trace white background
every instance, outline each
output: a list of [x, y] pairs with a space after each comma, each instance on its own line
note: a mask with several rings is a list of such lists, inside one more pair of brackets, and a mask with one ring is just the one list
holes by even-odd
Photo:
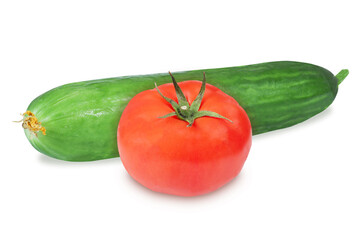
[[[360, 218], [359, 93], [360, 89], [359, 10], [354, 1], [276, 1], [179, 1], [175, 3], [168, 1], [19, 1], [1, 1], [0, 8], [1, 41], [0, 50], [1, 107], [0, 212], [0, 239], [8, 240], [19, 239], [55, 240], [60, 239], [310, 239], [360, 239]], [[34, 98], [51, 88], [71, 82], [127, 75], [244, 65], [276, 60], [290, 60], [307, 62], [323, 66], [335, 74], [343, 68], [350, 69], [350, 76], [340, 85], [337, 97], [329, 109], [313, 118], [296, 126], [254, 137], [250, 154], [240, 175], [229, 184], [219, 190], [205, 196], [185, 198], [155, 193], [137, 184], [125, 171], [119, 158], [94, 162], [76, 163], [61, 161], [44, 156], [31, 147], [20, 125], [10, 121], [21, 119], [20, 115]]]

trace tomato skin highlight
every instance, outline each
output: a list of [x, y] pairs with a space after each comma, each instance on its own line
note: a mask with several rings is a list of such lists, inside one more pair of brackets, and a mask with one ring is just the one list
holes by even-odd
[[[201, 117], [196, 119], [191, 127], [187, 127], [188, 123], [175, 116], [164, 118], [158, 118], [174, 111], [171, 105], [163, 99], [155, 89], [143, 91], [132, 98], [122, 114], [118, 128], [118, 145], [120, 157], [128, 173], [141, 184], [154, 191], [181, 196], [194, 196], [209, 193], [221, 187], [238, 175], [241, 170], [248, 155], [251, 145], [251, 127], [249, 119], [246, 113], [236, 101], [231, 97], [212, 85], [206, 83], [206, 90], [199, 110], [213, 111], [231, 120], [232, 122], [223, 119], [211, 117]], [[190, 81], [180, 82], [179, 85], [189, 103], [193, 102], [199, 92], [201, 85], [201, 81]], [[159, 86], [159, 90], [166, 96], [176, 101], [176, 94], [173, 85], [169, 83]]]

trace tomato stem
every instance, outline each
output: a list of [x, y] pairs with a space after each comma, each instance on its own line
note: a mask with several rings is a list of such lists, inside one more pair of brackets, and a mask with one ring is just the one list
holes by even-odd
[[206, 116], [224, 119], [232, 122], [229, 118], [224, 117], [217, 113], [210, 111], [199, 111], [200, 106], [205, 92], [206, 84], [206, 79], [205, 72], [203, 72], [203, 78], [201, 87], [199, 92], [196, 98], [190, 106], [186, 98], [171, 72], [169, 71], [175, 90], [178, 101], [178, 103], [162, 94], [155, 83], [155, 87], [158, 92], [166, 101], [170, 103], [174, 111], [158, 118], [165, 118], [173, 116], [177, 116], [180, 119], [188, 122], [187, 128], [193, 125], [195, 119]]

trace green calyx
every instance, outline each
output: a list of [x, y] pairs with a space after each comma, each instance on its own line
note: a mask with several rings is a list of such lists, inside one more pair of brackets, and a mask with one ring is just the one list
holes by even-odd
[[201, 88], [196, 98], [190, 106], [186, 98], [171, 72], [169, 72], [172, 79], [173, 85], [174, 85], [178, 101], [178, 103], [170, 98], [164, 96], [160, 91], [155, 82], [155, 87], [158, 92], [166, 101], [170, 103], [174, 110], [175, 111], [165, 115], [158, 118], [165, 118], [173, 116], [177, 116], [180, 119], [185, 121], [189, 123], [186, 127], [191, 127], [195, 119], [206, 116], [210, 117], [221, 118], [232, 122], [231, 120], [216, 113], [211, 111], [199, 111], [202, 99], [204, 95], [205, 90], [206, 82], [205, 72], [203, 72], [203, 78]]

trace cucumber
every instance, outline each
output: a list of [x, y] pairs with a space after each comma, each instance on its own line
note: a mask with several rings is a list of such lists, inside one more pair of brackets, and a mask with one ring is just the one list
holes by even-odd
[[[41, 95], [32, 101], [24, 115], [23, 124], [26, 136], [32, 145], [40, 152], [54, 158], [71, 161], [86, 161], [110, 158], [119, 156], [118, 153], [116, 136], [118, 123], [122, 112], [131, 98], [141, 91], [153, 88], [155, 81], [158, 85], [171, 82], [171, 78], [168, 73], [120, 77], [72, 83], [55, 88]], [[336, 77], [329, 71], [321, 67], [307, 63], [284, 61], [234, 67], [177, 72], [173, 73], [177, 81], [192, 80], [201, 80], [203, 70], [206, 74], [207, 82], [215, 86], [235, 98], [248, 114], [252, 125], [253, 135], [267, 132], [291, 126], [301, 122], [319, 113], [325, 109], [333, 102], [338, 90], [338, 84], [348, 75], [348, 70], [342, 70]]]

